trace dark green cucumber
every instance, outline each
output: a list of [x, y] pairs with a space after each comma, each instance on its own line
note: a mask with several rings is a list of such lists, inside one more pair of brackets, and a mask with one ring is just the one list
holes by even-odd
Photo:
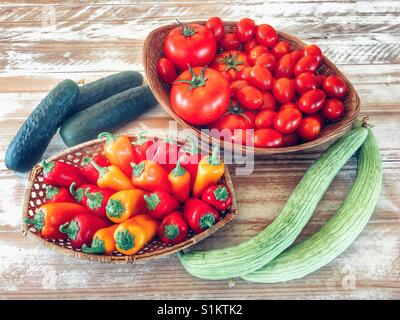
[[35, 163], [39, 161], [50, 141], [60, 126], [72, 111], [79, 94], [79, 88], [75, 82], [71, 80], [64, 80], [53, 89], [48, 94], [33, 111], [26, 120], [10, 144], [5, 157], [5, 165], [10, 169], [20, 172], [25, 172], [31, 169]]
[[74, 113], [79, 112], [95, 104], [116, 94], [121, 92], [132, 88], [137, 87], [143, 84], [143, 76], [139, 72], [135, 71], [127, 71], [111, 75], [89, 83], [85, 85], [80, 87], [80, 93], [76, 103], [73, 111], [71, 115]]
[[60, 135], [67, 146], [73, 146], [86, 141], [96, 138], [100, 132], [107, 131], [112, 131], [122, 126], [135, 118], [157, 104], [157, 101], [148, 86], [142, 86], [130, 89], [117, 94], [94, 105], [74, 115], [64, 122], [60, 130]]

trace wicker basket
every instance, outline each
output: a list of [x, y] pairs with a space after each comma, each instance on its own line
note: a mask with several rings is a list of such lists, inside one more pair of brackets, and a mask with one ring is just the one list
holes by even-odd
[[[219, 221], [212, 227], [197, 235], [192, 232], [189, 233], [185, 241], [175, 245], [166, 245], [161, 242], [158, 237], [147, 243], [143, 249], [133, 256], [125, 256], [115, 251], [112, 255], [103, 255], [87, 254], [72, 248], [68, 240], [47, 240], [40, 237], [38, 233], [33, 227], [29, 227], [25, 222], [22, 222], [22, 232], [27, 238], [32, 239], [45, 246], [64, 254], [83, 259], [101, 262], [118, 263], [132, 263], [136, 260], [143, 260], [162, 256], [177, 252], [181, 250], [189, 247], [204, 239], [231, 221], [237, 213], [237, 208], [235, 195], [228, 169], [226, 166], [224, 176], [221, 181], [227, 184], [232, 196], [232, 205], [228, 211], [222, 213]], [[36, 165], [32, 170], [29, 177], [29, 181], [24, 200], [22, 215], [22, 221], [25, 218], [33, 218], [39, 208], [44, 202], [46, 185], [43, 180], [42, 169], [42, 165]], [[98, 140], [93, 140], [66, 150], [48, 159], [50, 161], [55, 160], [59, 160], [71, 163], [79, 166], [85, 157], [92, 157], [101, 153], [104, 145], [104, 141]], [[130, 135], [132, 141], [136, 138]]]
[[[344, 116], [336, 122], [327, 124], [321, 132], [320, 137], [315, 140], [294, 146], [277, 148], [264, 148], [245, 146], [241, 147], [246, 151], [250, 151], [256, 154], [270, 154], [294, 152], [312, 148], [332, 142], [350, 129], [359, 112], [360, 104], [359, 98], [353, 86], [349, 81], [330, 60], [323, 56], [323, 61], [317, 72], [323, 75], [339, 75], [345, 82], [348, 89], [348, 94], [342, 99], [346, 112]], [[156, 64], [159, 59], [164, 56], [163, 46], [165, 38], [169, 31], [177, 25], [165, 25], [154, 30], [148, 35], [144, 44], [143, 56], [143, 60], [146, 76], [152, 91], [158, 101], [165, 110], [170, 115], [179, 123], [183, 126], [194, 130], [198, 137], [205, 141], [214, 142], [220, 141], [218, 139], [201, 132], [199, 127], [195, 127], [187, 123], [175, 114], [171, 108], [169, 94], [169, 89], [158, 77]], [[300, 49], [307, 45], [298, 39], [282, 32], [278, 32], [280, 40], [283, 40], [289, 43], [292, 49]], [[236, 22], [224, 22], [225, 31], [229, 33], [235, 31], [236, 27]], [[231, 142], [221, 141], [221, 146], [225, 148], [232, 149], [233, 145]], [[186, 22], [191, 23], [205, 24], [205, 21]]]

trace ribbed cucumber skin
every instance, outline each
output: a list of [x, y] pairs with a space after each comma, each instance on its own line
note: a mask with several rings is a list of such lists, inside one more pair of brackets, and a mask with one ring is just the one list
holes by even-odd
[[326, 265], [348, 248], [364, 228], [371, 216], [379, 197], [382, 183], [382, 166], [378, 146], [375, 137], [370, 129], [368, 135], [364, 143], [357, 152], [358, 165], [356, 178], [352, 188], [346, 197], [341, 206], [329, 221], [318, 231], [309, 238], [284, 252], [269, 263], [263, 267], [253, 272], [242, 277], [243, 279], [254, 282], [269, 283], [273, 283], [297, 279], [307, 275]]
[[292, 244], [310, 218], [320, 200], [337, 173], [362, 144], [366, 137], [368, 132], [364, 127], [353, 130], [340, 139], [318, 158], [308, 170], [291, 195], [278, 217], [258, 235], [236, 246], [206, 251], [194, 251], [186, 254], [180, 252], [179, 257], [185, 269], [194, 276], [201, 278], [214, 280], [225, 279], [244, 275], [254, 271], [265, 265]]
[[141, 86], [143, 83], [143, 76], [139, 72], [135, 71], [125, 71], [120, 73], [114, 74], [89, 83], [80, 87], [80, 93], [78, 98], [74, 107], [73, 113], [79, 112], [93, 105], [118, 93], [135, 87]]
[[67, 146], [73, 146], [86, 141], [97, 138], [99, 133], [105, 131], [112, 131], [122, 126], [157, 104], [157, 101], [148, 86], [142, 86], [126, 90], [108, 98], [74, 115], [65, 122], [60, 129], [60, 135]]
[[48, 94], [33, 111], [26, 120], [8, 147], [5, 159], [5, 164], [7, 168], [20, 172], [25, 172], [31, 169], [40, 159], [57, 130], [70, 113], [72, 112], [79, 93], [79, 88], [75, 82], [67, 79], [60, 83], [48, 93]]

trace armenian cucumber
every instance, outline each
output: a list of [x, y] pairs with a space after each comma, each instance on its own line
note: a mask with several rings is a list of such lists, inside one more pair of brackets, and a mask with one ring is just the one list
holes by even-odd
[[35, 163], [39, 161], [50, 141], [62, 123], [73, 110], [76, 101], [79, 94], [79, 88], [75, 82], [71, 80], [64, 80], [51, 90], [48, 94], [33, 111], [26, 120], [8, 147], [5, 158], [5, 165], [10, 169], [20, 172], [25, 172], [31, 169]]
[[120, 92], [139, 86], [143, 84], [143, 76], [139, 72], [135, 71], [126, 71], [120, 73], [111, 75], [89, 83], [80, 87], [80, 93], [75, 105], [74, 109], [71, 115], [74, 113], [79, 112], [95, 104]]
[[208, 251], [195, 251], [188, 253], [179, 253], [180, 260], [186, 270], [192, 275], [200, 278], [216, 280], [242, 276], [252, 272], [264, 266], [292, 244], [308, 221], [325, 192], [340, 169], [362, 144], [366, 137], [368, 132], [364, 127], [352, 130], [320, 156], [308, 170], [291, 195], [281, 212], [275, 220], [256, 236], [236, 246]]
[[346, 250], [364, 228], [373, 212], [380, 193], [382, 182], [382, 166], [376, 139], [370, 129], [368, 135], [364, 143], [357, 152], [358, 165], [356, 178], [352, 188], [339, 209], [329, 221], [318, 231], [309, 238], [284, 252], [269, 263], [263, 267], [242, 277], [244, 279], [249, 281], [267, 283], [273, 283], [297, 279], [315, 271], [327, 264], [344, 251]]
[[67, 146], [73, 146], [86, 141], [96, 138], [100, 132], [111, 131], [122, 126], [157, 104], [157, 101], [148, 86], [141, 86], [135, 88], [129, 89], [112, 96], [82, 111], [77, 113], [70, 118], [66, 120], [60, 129], [60, 135]]

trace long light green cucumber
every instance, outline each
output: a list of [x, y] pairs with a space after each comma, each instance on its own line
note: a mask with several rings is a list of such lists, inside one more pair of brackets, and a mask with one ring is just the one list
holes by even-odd
[[357, 153], [358, 164], [357, 175], [353, 186], [341, 206], [331, 219], [317, 232], [309, 238], [284, 252], [277, 257], [265, 266], [253, 272], [241, 277], [251, 282], [273, 283], [297, 279], [315, 271], [327, 264], [347, 249], [350, 245], [364, 228], [373, 212], [379, 197], [382, 183], [382, 169], [379, 151], [376, 140], [372, 132], [373, 131], [369, 131], [367, 138]]
[[254, 237], [236, 246], [206, 251], [195, 251], [188, 253], [180, 253], [179, 258], [185, 269], [192, 275], [200, 278], [216, 280], [241, 276], [252, 272], [264, 266], [292, 244], [313, 213], [317, 205], [339, 170], [364, 142], [368, 132], [366, 128], [358, 128], [351, 131], [340, 139], [318, 158], [307, 171], [295, 189], [277, 218], [261, 232]]

